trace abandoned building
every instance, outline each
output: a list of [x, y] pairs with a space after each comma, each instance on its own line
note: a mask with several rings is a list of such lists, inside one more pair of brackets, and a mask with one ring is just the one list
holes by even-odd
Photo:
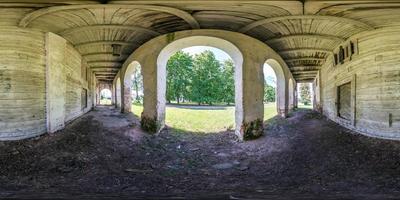
[[[272, 1], [268, 0], [173, 0], [55, 0], [1, 0], [0, 7], [0, 148], [6, 149], [2, 155], [0, 182], [8, 185], [0, 188], [0, 197], [26, 189], [26, 194], [36, 191], [54, 192], [66, 190], [77, 191], [84, 183], [76, 183], [77, 188], [60, 186], [68, 181], [53, 184], [58, 190], [53, 190], [43, 184], [46, 168], [36, 168], [26, 164], [15, 164], [25, 159], [48, 156], [48, 152], [39, 151], [42, 155], [24, 154], [16, 145], [30, 146], [50, 144], [51, 138], [66, 137], [68, 131], [97, 132], [90, 128], [104, 126], [101, 130], [107, 132], [107, 126], [89, 119], [94, 116], [115, 118], [110, 127], [125, 134], [143, 132], [149, 143], [164, 140], [166, 100], [166, 67], [168, 59], [179, 50], [193, 46], [212, 46], [224, 51], [234, 60], [235, 102], [235, 130], [224, 135], [227, 141], [240, 145], [243, 151], [263, 151], [252, 147], [262, 144], [278, 145], [271, 140], [274, 134], [265, 129], [270, 125], [263, 118], [264, 75], [262, 67], [266, 63], [272, 67], [276, 75], [277, 95], [277, 121], [288, 122], [295, 120], [298, 98], [296, 85], [300, 83], [313, 83], [313, 113], [318, 119], [309, 119], [306, 114], [299, 122], [315, 121], [314, 125], [305, 126], [303, 132], [319, 138], [302, 144], [312, 145], [318, 141], [334, 149], [358, 148], [373, 149], [380, 153], [357, 149], [354, 151], [364, 153], [355, 166], [363, 169], [363, 159], [367, 159], [364, 173], [359, 176], [377, 181], [352, 192], [358, 194], [372, 187], [371, 193], [400, 194], [400, 165], [396, 160], [400, 151], [400, 46], [400, 0], [359, 0], [355, 1], [297, 0]], [[132, 101], [132, 72], [140, 65], [143, 78], [144, 111], [136, 121], [137, 125], [128, 124], [122, 129], [117, 121], [130, 117]], [[100, 91], [108, 88], [112, 94], [112, 106], [100, 107]], [[19, 165], [31, 169], [35, 168], [38, 175], [28, 180], [23, 179], [24, 175], [13, 174], [27, 169], [11, 168]], [[133, 171], [142, 175], [137, 179], [145, 182], [146, 176], [159, 169], [152, 165], [151, 171]], [[143, 184], [131, 193], [144, 195], [150, 193]], [[325, 134], [325, 130], [333, 131], [334, 125], [339, 138], [348, 137], [353, 139], [332, 139], [332, 134]], [[347, 183], [350, 172], [339, 181], [350, 188], [360, 182]], [[252, 182], [253, 178], [246, 187], [253, 189], [270, 182]], [[369, 172], [382, 170], [377, 165], [387, 170], [375, 175], [387, 179], [371, 178]], [[323, 182], [332, 191], [347, 191], [346, 187], [333, 186]], [[154, 193], [167, 193], [173, 189], [160, 186]], [[19, 187], [19, 183], [9, 181], [18, 176], [25, 185]], [[147, 184], [157, 185], [162, 178], [153, 178]], [[74, 129], [74, 123], [84, 123], [87, 128]], [[117, 184], [112, 181], [103, 180], [103, 193], [107, 185]], [[254, 161], [239, 171], [245, 173], [254, 165]], [[68, 145], [80, 145], [80, 138], [69, 141]], [[174, 188], [180, 188], [187, 180], [180, 179]], [[330, 159], [348, 155], [344, 151], [340, 154], [335, 154]], [[337, 145], [325, 143], [325, 138], [331, 138]], [[371, 142], [356, 145], [351, 142], [365, 140]], [[280, 188], [290, 188], [285, 180]], [[300, 191], [309, 192], [313, 190], [311, 186]], [[321, 130], [320, 134], [310, 134], [314, 130]], [[187, 188], [179, 194], [197, 189]], [[284, 193], [285, 189], [277, 189], [275, 193]], [[239, 188], [239, 183], [226, 189]], [[200, 191], [213, 191], [205, 186]], [[32, 190], [31, 184], [41, 185]], [[374, 154], [372, 162], [367, 156]], [[279, 178], [278, 173], [273, 175], [275, 180]], [[224, 191], [216, 185], [217, 191]], [[6, 194], [1, 191], [15, 191]], [[61, 170], [64, 174], [71, 171]], [[338, 166], [337, 171], [344, 170]], [[319, 126], [319, 122], [327, 124]], [[388, 165], [375, 164], [380, 162]]]

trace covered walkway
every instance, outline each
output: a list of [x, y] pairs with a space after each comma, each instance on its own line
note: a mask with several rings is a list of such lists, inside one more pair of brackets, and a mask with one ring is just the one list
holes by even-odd
[[253, 141], [240, 142], [229, 132], [206, 135], [184, 134], [178, 135], [170, 134], [168, 127], [158, 137], [136, 131], [140, 123], [129, 114], [121, 114], [115, 109], [108, 107], [97, 107], [95, 110], [78, 119], [56, 135], [46, 135], [41, 138], [0, 144], [0, 186], [0, 197], [84, 197], [88, 198], [101, 197], [138, 198], [142, 197], [165, 198], [191, 197], [230, 198], [234, 197], [287, 199], [306, 198], [317, 199], [323, 194], [324, 199], [335, 198], [382, 199], [386, 197], [397, 197], [400, 184], [397, 176], [400, 170], [400, 143], [371, 138], [355, 134], [326, 119], [316, 112], [304, 110], [296, 111], [287, 119], [272, 119], [265, 131], [265, 136]]

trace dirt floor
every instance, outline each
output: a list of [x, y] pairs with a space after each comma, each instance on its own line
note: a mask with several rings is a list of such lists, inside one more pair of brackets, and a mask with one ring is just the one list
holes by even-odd
[[263, 137], [257, 140], [246, 142], [238, 142], [232, 132], [201, 135], [192, 133], [176, 134], [168, 128], [157, 136], [149, 135], [140, 131], [137, 120], [131, 115], [119, 113], [110, 107], [99, 107], [72, 123], [59, 133], [17, 142], [0, 142], [0, 198], [94, 198], [112, 199], [117, 198], [133, 198], [174, 199], [178, 198], [241, 199], [400, 199], [400, 142], [375, 139], [355, 134], [343, 128], [311, 111], [302, 110], [294, 112], [288, 119], [275, 118], [269, 121]]

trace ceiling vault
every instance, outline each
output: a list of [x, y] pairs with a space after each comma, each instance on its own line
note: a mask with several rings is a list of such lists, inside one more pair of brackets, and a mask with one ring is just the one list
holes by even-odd
[[249, 24], [240, 29], [239, 32], [245, 33], [256, 27], [270, 23], [287, 20], [302, 20], [306, 19], [323, 20], [341, 22], [345, 24], [351, 24], [355, 26], [357, 26], [366, 30], [370, 30], [375, 29], [370, 25], [365, 23], [357, 20], [341, 17], [332, 16], [320, 15], [289, 15], [291, 16], [287, 16], [273, 17], [259, 20]]
[[62, 31], [56, 34], [58, 34], [63, 36], [77, 33], [79, 33], [78, 34], [84, 31], [97, 31], [103, 29], [112, 29], [128, 31], [138, 31], [149, 34], [153, 36], [157, 36], [161, 34], [161, 33], [158, 32], [144, 27], [132, 25], [128, 25], [108, 24], [100, 24], [98, 25], [92, 25], [76, 27], [67, 29]]
[[161, 6], [147, 5], [137, 5], [127, 4], [123, 5], [119, 4], [89, 4], [85, 5], [76, 5], [58, 6], [43, 8], [39, 9], [28, 14], [19, 22], [19, 27], [26, 27], [33, 21], [41, 16], [57, 12], [73, 10], [86, 9], [93, 9], [102, 8], [106, 9], [108, 8], [121, 9], [141, 9], [155, 11], [164, 12], [178, 17], [182, 19], [188, 23], [193, 29], [197, 29], [201, 27], [200, 26], [197, 20], [190, 14], [182, 10], [170, 7]]
[[88, 63], [89, 68], [96, 74], [98, 79], [109, 81], [117, 74], [123, 63], [136, 49], [146, 42], [158, 36], [179, 31], [202, 28], [207, 29], [216, 29], [240, 32], [264, 42], [279, 54], [286, 63], [295, 79], [300, 82], [313, 80], [318, 71], [337, 47], [350, 38], [359, 33], [392, 26], [400, 26], [400, 3], [393, 0], [381, 1], [350, 1], [340, 0], [336, 1], [322, 0], [285, 0], [281, 1], [265, 0], [222, 0], [218, 1], [198, 0], [142, 0], [138, 1], [128, 0], [68, 0], [64, 1], [34, 0], [20, 0], [14, 4], [9, 1], [0, 4], [2, 17], [11, 16], [15, 26], [38, 29], [44, 32], [53, 32], [67, 39], [76, 49]]

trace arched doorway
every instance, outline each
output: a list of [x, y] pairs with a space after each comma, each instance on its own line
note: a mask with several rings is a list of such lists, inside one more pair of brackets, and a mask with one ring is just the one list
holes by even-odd
[[236, 126], [235, 131], [237, 135], [240, 135], [241, 124], [243, 112], [242, 101], [242, 81], [241, 77], [243, 61], [243, 56], [240, 50], [234, 45], [230, 42], [221, 38], [205, 36], [192, 36], [177, 40], [169, 44], [163, 48], [158, 56], [157, 61], [157, 86], [158, 90], [157, 97], [158, 105], [157, 109], [160, 116], [159, 121], [161, 118], [162, 122], [160, 124], [165, 125], [166, 96], [167, 76], [167, 65], [168, 61], [172, 55], [183, 49], [194, 46], [208, 46], [212, 47], [217, 48], [225, 52], [230, 56], [233, 61], [234, 65], [235, 95], [235, 124]]
[[102, 89], [100, 92], [100, 105], [112, 105], [112, 94], [110, 89]]
[[264, 82], [264, 94], [263, 98], [264, 102], [264, 121], [268, 120], [277, 115], [277, 81], [276, 74], [273, 68], [267, 63], [266, 62], [263, 66]]
[[277, 112], [280, 116], [285, 117], [286, 117], [288, 110], [288, 105], [287, 107], [289, 100], [288, 96], [287, 89], [286, 79], [282, 66], [274, 59], [269, 59], [264, 63], [266, 64], [272, 68], [275, 73], [276, 77], [276, 104]]
[[124, 79], [124, 108], [123, 112], [132, 112], [138, 117], [140, 117], [143, 107], [142, 109], [143, 99], [143, 79], [141, 71], [141, 66], [139, 62], [137, 61], [132, 61], [128, 66], [126, 72], [125, 70]]
[[194, 46], [182, 49], [170, 57], [167, 64], [166, 114], [165, 124], [171, 127], [172, 132], [182, 133], [184, 132], [211, 133], [234, 130], [235, 121], [234, 117], [235, 109], [234, 103], [235, 99], [234, 62], [230, 56], [222, 50], [214, 47], [206, 46]]

